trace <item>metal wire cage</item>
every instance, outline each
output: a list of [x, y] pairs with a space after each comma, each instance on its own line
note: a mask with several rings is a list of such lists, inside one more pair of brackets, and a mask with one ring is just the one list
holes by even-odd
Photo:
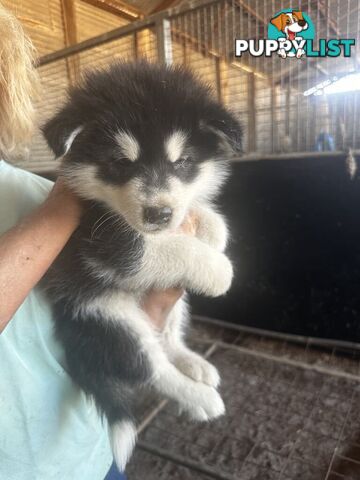
[[[77, 82], [86, 69], [105, 66], [116, 59], [133, 60], [143, 56], [152, 61], [184, 64], [196, 72], [202, 80], [212, 85], [214, 95], [238, 115], [245, 129], [244, 153], [261, 156], [286, 152], [313, 152], [317, 150], [343, 150], [360, 148], [359, 110], [360, 91], [331, 95], [303, 95], [306, 91], [323, 82], [357, 71], [360, 54], [358, 42], [360, 29], [360, 8], [357, 0], [299, 0], [297, 7], [311, 18], [316, 30], [317, 38], [353, 38], [357, 41], [351, 57], [325, 58], [282, 59], [276, 54], [270, 58], [245, 56], [235, 58], [235, 39], [263, 39], [267, 37], [267, 30], [270, 19], [279, 11], [293, 6], [290, 1], [260, 0], [201, 0], [159, 13], [41, 58], [39, 64], [39, 70], [43, 85], [43, 96], [38, 106], [41, 124], [62, 104], [68, 86]], [[39, 171], [54, 169], [52, 157], [40, 133], [35, 138], [27, 168]], [[324, 142], [319, 146], [319, 140], [325, 133], [332, 143]]]

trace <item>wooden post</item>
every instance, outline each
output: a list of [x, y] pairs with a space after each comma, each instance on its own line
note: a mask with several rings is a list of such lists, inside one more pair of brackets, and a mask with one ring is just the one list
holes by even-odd
[[218, 100], [221, 102], [223, 100], [222, 93], [221, 71], [221, 62], [219, 57], [215, 57], [214, 59], [215, 63], [216, 81], [216, 89]]
[[[75, 9], [74, 0], [61, 0], [62, 11], [64, 27], [64, 34], [65, 46], [68, 47], [77, 43], [77, 33], [76, 16]], [[67, 69], [69, 81], [70, 84], [74, 84], [80, 77], [80, 64], [78, 54], [74, 54], [66, 58]]]
[[255, 81], [255, 77], [254, 73], [249, 73], [248, 78], [248, 138], [248, 148], [249, 152], [256, 152], [256, 123], [255, 100], [256, 88]]
[[156, 23], [157, 50], [158, 52], [158, 62], [166, 64], [172, 64], [173, 60], [172, 49], [171, 32], [171, 28], [170, 21], [161, 17]]
[[138, 58], [138, 38], [137, 31], [135, 31], [133, 35], [133, 43], [134, 59], [137, 60]]
[[187, 41], [185, 36], [182, 36], [182, 46], [183, 64], [186, 65], [187, 65], [188, 60], [187, 51]]

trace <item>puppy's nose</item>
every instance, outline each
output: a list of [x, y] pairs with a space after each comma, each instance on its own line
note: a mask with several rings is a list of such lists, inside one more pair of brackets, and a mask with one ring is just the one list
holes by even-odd
[[166, 206], [164, 207], [145, 207], [143, 211], [143, 217], [145, 222], [148, 223], [158, 225], [163, 225], [169, 223], [172, 215], [172, 209]]
[[304, 27], [306, 25], [306, 21], [304, 19], [300, 19], [298, 22], [298, 25], [302, 27]]

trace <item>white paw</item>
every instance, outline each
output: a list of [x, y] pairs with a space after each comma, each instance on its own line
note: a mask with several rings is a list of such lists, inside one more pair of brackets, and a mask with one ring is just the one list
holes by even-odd
[[192, 419], [199, 421], [208, 421], [216, 418], [225, 414], [225, 406], [223, 401], [220, 395], [214, 388], [205, 386], [197, 383], [198, 388], [194, 389], [194, 403], [190, 405], [184, 405], [185, 409]]
[[233, 268], [231, 263], [229, 259], [223, 254], [219, 254], [214, 261], [210, 262], [210, 268], [208, 272], [204, 272], [208, 274], [207, 279], [207, 283], [204, 291], [205, 295], [208, 295], [212, 297], [217, 297], [225, 294], [229, 289], [231, 285], [233, 276]]
[[209, 420], [208, 416], [205, 411], [202, 407], [192, 406], [194, 407], [189, 407], [185, 409], [185, 413], [186, 412], [190, 418], [190, 419], [198, 422], [205, 422]]
[[220, 378], [219, 374], [217, 370], [214, 366], [204, 359], [198, 355], [192, 352], [187, 353], [185, 352], [178, 355], [174, 360], [174, 365], [185, 375], [191, 378], [197, 382], [200, 382], [216, 388], [220, 383]]

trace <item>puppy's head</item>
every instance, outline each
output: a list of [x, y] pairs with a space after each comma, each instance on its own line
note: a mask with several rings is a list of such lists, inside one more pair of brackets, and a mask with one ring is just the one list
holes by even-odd
[[304, 18], [301, 11], [293, 11], [290, 13], [282, 13], [275, 17], [271, 19], [271, 23], [280, 31], [286, 34], [287, 38], [294, 40], [298, 33], [308, 28], [308, 24]]
[[179, 227], [191, 205], [199, 201], [209, 200], [216, 195], [226, 176], [226, 158], [241, 151], [241, 129], [236, 119], [223, 107], [212, 99], [209, 88], [201, 84], [185, 69], [178, 67], [163, 67], [141, 62], [137, 63], [117, 63], [107, 70], [97, 71], [87, 75], [82, 84], [70, 91], [68, 102], [57, 115], [44, 126], [43, 131], [49, 145], [57, 157], [62, 157], [61, 172], [74, 190], [84, 198], [104, 203], [119, 214], [135, 229], [144, 233], [156, 232]]

